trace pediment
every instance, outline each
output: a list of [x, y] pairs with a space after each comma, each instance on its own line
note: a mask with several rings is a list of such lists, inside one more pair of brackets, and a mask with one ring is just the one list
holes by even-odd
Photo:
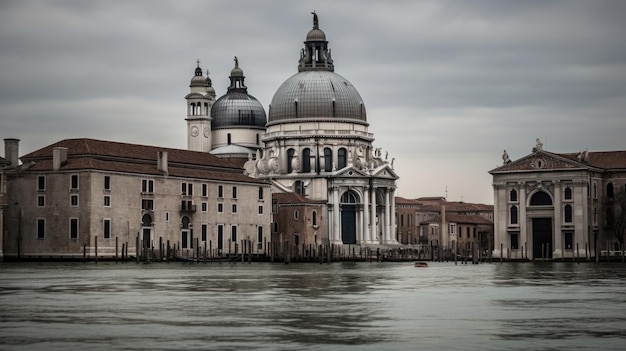
[[379, 167], [372, 172], [372, 175], [377, 178], [393, 179], [395, 180], [399, 179], [399, 177], [395, 171], [387, 164], [386, 164]]
[[367, 173], [354, 167], [350, 166], [343, 169], [339, 171], [334, 175], [337, 177], [367, 177], [368, 175]]
[[489, 172], [491, 173], [514, 172], [525, 171], [545, 171], [571, 169], [581, 169], [588, 168], [585, 164], [548, 152], [541, 150], [540, 150], [514, 161], [509, 162]]

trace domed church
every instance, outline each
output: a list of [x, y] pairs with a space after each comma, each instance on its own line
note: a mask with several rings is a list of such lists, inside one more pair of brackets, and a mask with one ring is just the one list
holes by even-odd
[[[336, 73], [326, 35], [320, 28], [318, 16], [313, 12], [313, 27], [307, 34], [298, 64], [298, 72], [287, 79], [274, 94], [267, 118], [259, 102], [247, 93], [237, 61], [230, 77], [231, 84], [226, 95], [216, 100], [207, 76], [201, 89], [195, 86], [196, 77], [192, 78], [192, 92], [187, 96], [188, 106], [189, 148], [206, 151], [209, 144], [211, 153], [229, 154], [224, 149], [234, 144], [252, 150], [244, 167], [244, 172], [251, 177], [266, 180], [272, 184], [272, 193], [294, 193], [312, 203], [320, 204], [320, 210], [321, 226], [314, 226], [315, 237], [322, 240], [321, 244], [356, 244], [363, 245], [398, 244], [395, 234], [395, 195], [397, 176], [393, 169], [393, 162], [378, 148], [373, 148], [374, 135], [369, 132], [365, 105], [356, 88], [345, 78]], [[200, 130], [213, 131], [211, 142], [200, 142], [195, 139]]]
[[185, 98], [187, 102], [187, 128], [188, 150], [209, 152], [219, 157], [247, 158], [251, 154], [255, 154], [261, 146], [260, 137], [265, 132], [266, 114], [260, 102], [247, 92], [247, 88], [244, 83], [245, 77], [243, 71], [239, 66], [239, 60], [235, 57], [235, 66], [231, 71], [229, 78], [230, 82], [227, 93], [216, 100], [216, 94], [209, 77], [204, 77], [198, 61], [198, 65], [190, 84], [191, 91]]

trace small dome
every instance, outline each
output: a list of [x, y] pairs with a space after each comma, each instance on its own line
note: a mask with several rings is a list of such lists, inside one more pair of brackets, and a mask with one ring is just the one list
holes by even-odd
[[246, 93], [238, 91], [230, 91], [218, 99], [211, 108], [211, 115], [213, 119], [212, 124], [212, 129], [228, 127], [256, 127], [264, 129], [267, 120], [265, 112], [260, 102], [252, 96]]
[[194, 73], [194, 78], [193, 76], [190, 83], [190, 87], [206, 87], [207, 85], [207, 81], [205, 77], [203, 77], [203, 73], [202, 70], [199, 65], [199, 61], [198, 60], [198, 65], [195, 70]]
[[366, 123], [366, 112], [360, 95], [354, 86], [345, 78], [333, 72], [327, 71], [304, 71], [296, 74], [287, 79], [277, 90], [271, 102], [268, 123], [270, 124], [292, 119], [326, 119], [330, 118], [343, 119], [349, 119]]
[[306, 37], [306, 41], [326, 41], [326, 37], [324, 32], [318, 28], [312, 28], [308, 33]]

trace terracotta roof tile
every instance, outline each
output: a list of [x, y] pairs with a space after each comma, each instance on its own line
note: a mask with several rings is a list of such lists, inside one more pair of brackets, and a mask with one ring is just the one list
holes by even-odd
[[156, 168], [157, 161], [157, 151], [168, 151], [168, 176], [205, 179], [266, 184], [267, 182], [249, 177], [243, 174], [243, 169], [235, 166], [237, 164], [227, 159], [221, 159], [207, 153], [184, 150], [103, 141], [88, 139], [69, 139], [48, 146], [22, 157], [25, 162], [33, 162], [32, 166], [28, 167], [26, 172], [53, 171], [52, 149], [57, 146], [68, 147], [68, 160], [62, 164], [61, 170], [95, 170], [131, 173], [156, 176], [164, 174]]

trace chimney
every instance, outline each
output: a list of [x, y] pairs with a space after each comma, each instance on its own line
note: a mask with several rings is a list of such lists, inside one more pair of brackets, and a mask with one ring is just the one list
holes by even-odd
[[19, 155], [19, 139], [8, 138], [4, 139], [5, 145], [5, 157], [9, 162], [10, 167], [17, 167], [19, 164], [18, 153]]
[[61, 167], [67, 160], [67, 156], [68, 148], [62, 147], [54, 147], [53, 150], [53, 169], [54, 171], [58, 171]]
[[157, 154], [157, 168], [158, 170], [164, 172], [162, 173], [168, 174], [168, 155], [166, 151], [159, 151]]

